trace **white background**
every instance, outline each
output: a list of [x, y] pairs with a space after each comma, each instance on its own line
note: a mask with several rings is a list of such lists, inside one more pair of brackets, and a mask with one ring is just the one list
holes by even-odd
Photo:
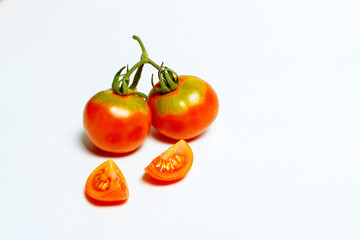
[[[193, 0], [171, 1], [111, 1], [75, 0], [49, 1], [0, 0], [0, 194], [0, 239], [287, 239], [360, 239], [360, 151], [360, 62], [360, 2], [347, 0], [263, 1], [197, 1]], [[163, 62], [181, 74], [195, 75], [209, 82], [217, 91], [220, 101], [220, 111], [217, 119], [204, 135], [190, 142], [195, 157], [192, 169], [182, 181], [169, 185], [153, 185], [144, 175], [143, 169], [159, 154], [172, 145], [153, 130], [142, 146], [133, 154], [122, 156], [103, 153], [95, 149], [84, 134], [82, 123], [83, 108], [88, 99], [97, 92], [109, 88], [116, 70], [126, 64], [134, 65], [142, 53], [137, 43], [130, 37], [134, 34], [140, 35], [150, 56], [157, 63]], [[88, 201], [83, 193], [87, 177], [96, 167], [109, 158], [113, 159], [124, 173], [129, 185], [130, 197], [126, 204], [113, 206], [97, 206]], [[150, 75], [155, 72], [147, 66], [138, 89], [146, 93], [151, 90]]]

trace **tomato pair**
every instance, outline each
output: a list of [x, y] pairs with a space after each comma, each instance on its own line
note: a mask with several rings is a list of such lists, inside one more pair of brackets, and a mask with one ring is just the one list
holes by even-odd
[[[129, 196], [128, 186], [125, 178], [118, 166], [112, 160], [108, 160], [96, 168], [90, 175], [87, 180], [85, 187], [86, 194], [92, 198], [100, 201], [111, 202], [125, 200], [127, 200]], [[193, 153], [189, 145], [183, 140], [181, 140], [157, 157], [145, 168], [145, 172], [156, 179], [164, 181], [171, 181], [183, 178], [187, 174], [191, 167], [193, 162]]]
[[[139, 147], [148, 135], [152, 124], [159, 132], [167, 137], [178, 140], [194, 138], [203, 132], [215, 119], [218, 113], [219, 104], [217, 96], [213, 88], [207, 83], [199, 78], [191, 76], [180, 76], [178, 79], [178, 85], [176, 89], [167, 93], [157, 92], [154, 87], [149, 94], [147, 103], [139, 96], [134, 94], [124, 95], [119, 95], [112, 90], [108, 90], [100, 92], [91, 98], [86, 105], [84, 112], [84, 126], [87, 134], [92, 143], [102, 150], [115, 153], [120, 153], [129, 152]], [[156, 86], [160, 86], [159, 82]]]

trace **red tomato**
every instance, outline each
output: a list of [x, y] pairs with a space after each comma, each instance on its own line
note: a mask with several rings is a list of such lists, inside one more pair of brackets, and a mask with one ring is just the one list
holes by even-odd
[[[213, 88], [207, 83], [199, 78], [192, 76], [179, 76], [179, 80], [178, 87], [173, 91], [166, 93], [162, 93], [158, 92], [153, 88], [149, 94], [148, 103], [152, 112], [152, 124], [160, 133], [170, 138], [179, 140], [182, 139], [189, 139], [195, 137], [204, 131], [215, 119], [218, 113], [219, 105], [218, 98]], [[156, 83], [156, 87], [160, 87], [160, 83]]]
[[139, 147], [149, 134], [151, 126], [151, 111], [145, 100], [135, 94], [123, 95], [117, 94], [111, 89], [97, 93], [89, 100], [85, 107], [83, 118], [84, 127], [87, 135], [93, 144], [102, 150], [115, 153], [123, 153], [132, 151]]
[[145, 172], [152, 177], [159, 180], [166, 181], [171, 181], [176, 180], [182, 178], [187, 174], [191, 167], [193, 162], [193, 154], [192, 150], [186, 141], [181, 140], [171, 147], [166, 151], [156, 158], [145, 168]]
[[116, 164], [112, 160], [108, 160], [96, 168], [89, 176], [86, 183], [85, 187], [85, 191], [87, 195], [96, 200], [108, 202], [124, 200], [128, 199], [129, 195], [128, 186], [125, 178], [121, 171]]

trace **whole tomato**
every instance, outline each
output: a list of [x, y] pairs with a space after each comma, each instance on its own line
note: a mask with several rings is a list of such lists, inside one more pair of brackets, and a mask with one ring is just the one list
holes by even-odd
[[161, 84], [157, 83], [153, 89], [149, 92], [148, 103], [152, 112], [152, 125], [162, 134], [170, 138], [180, 140], [194, 138], [204, 131], [215, 119], [218, 113], [219, 105], [217, 94], [211, 86], [200, 78], [192, 76], [179, 76], [176, 89], [165, 93], [159, 92], [154, 88], [159, 88]]
[[116, 153], [123, 153], [132, 151], [139, 147], [149, 134], [151, 126], [151, 111], [145, 100], [139, 96], [134, 94], [120, 95], [110, 89], [108, 90], [102, 91], [93, 96], [86, 104], [83, 115], [83, 121], [85, 130], [87, 135], [93, 144], [104, 151]]

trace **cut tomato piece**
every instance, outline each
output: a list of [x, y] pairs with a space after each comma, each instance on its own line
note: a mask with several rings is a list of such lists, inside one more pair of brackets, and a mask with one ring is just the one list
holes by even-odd
[[145, 168], [145, 172], [152, 177], [159, 180], [164, 181], [171, 181], [176, 180], [182, 178], [187, 174], [191, 167], [193, 162], [193, 154], [192, 150], [186, 141], [181, 140], [175, 144], [166, 151], [156, 158]]
[[128, 186], [125, 178], [121, 171], [114, 161], [108, 160], [96, 168], [89, 176], [86, 183], [85, 188], [86, 194], [92, 198], [101, 201], [109, 202], [116, 201], [124, 200], [128, 199], [129, 195]]

